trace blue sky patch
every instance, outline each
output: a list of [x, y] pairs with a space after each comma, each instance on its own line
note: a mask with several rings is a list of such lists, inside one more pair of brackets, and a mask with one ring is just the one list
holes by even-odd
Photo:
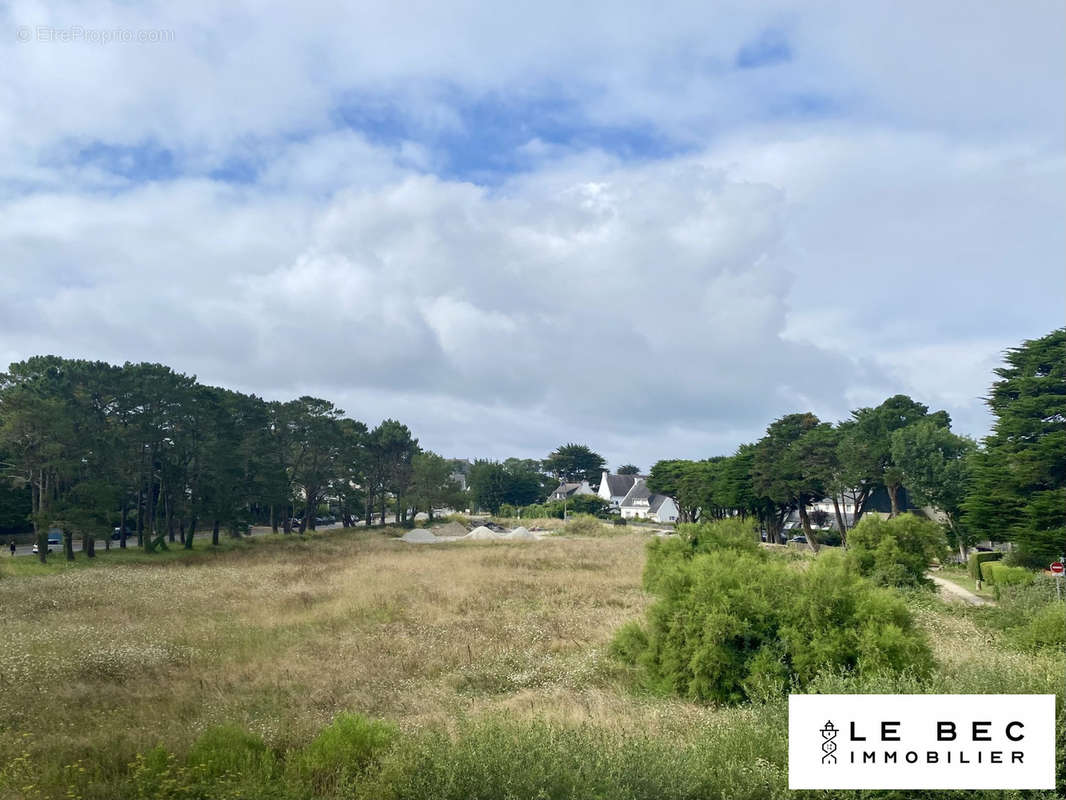
[[169, 150], [150, 142], [132, 146], [114, 145], [98, 142], [94, 142], [77, 150], [73, 160], [75, 164], [83, 166], [94, 166], [102, 170], [135, 182], [142, 182], [173, 179], [181, 174], [173, 153]]
[[440, 165], [440, 176], [484, 183], [498, 182], [508, 175], [536, 168], [540, 158], [526, 146], [537, 141], [542, 150], [559, 152], [598, 149], [626, 161], [652, 160], [679, 154], [687, 147], [669, 138], [650, 124], [602, 125], [588, 120], [583, 113], [580, 102], [561, 93], [510, 97], [495, 93], [474, 97], [454, 91], [446, 91], [436, 100], [454, 116], [448, 123], [439, 125], [423, 121], [394, 100], [374, 95], [348, 95], [335, 109], [335, 123], [359, 132], [375, 143], [388, 146], [407, 141], [416, 141], [434, 152]]
[[739, 69], [750, 69], [790, 62], [793, 56], [791, 48], [785, 36], [780, 31], [769, 29], [760, 34], [759, 38], [742, 46], [737, 53], [734, 64]]

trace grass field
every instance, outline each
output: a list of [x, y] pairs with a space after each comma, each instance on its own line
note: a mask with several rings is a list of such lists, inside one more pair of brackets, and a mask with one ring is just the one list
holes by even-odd
[[[608, 642], [621, 624], [642, 615], [649, 600], [639, 587], [647, 533], [630, 532], [598, 538], [410, 546], [381, 531], [345, 531], [304, 538], [266, 537], [187, 557], [119, 556], [94, 569], [57, 567], [44, 574], [0, 575], [0, 797], [208, 797], [137, 783], [142, 756], [160, 744], [179, 763], [205, 730], [231, 723], [261, 738], [280, 763], [302, 749], [341, 712], [354, 712], [394, 724], [401, 742], [377, 779], [396, 773], [388, 789], [369, 787], [367, 796], [447, 796], [441, 785], [471, 797], [454, 775], [417, 793], [406, 781], [414, 775], [464, 774], [462, 753], [481, 768], [509, 748], [536, 747], [539, 753], [606, 752], [603, 797], [617, 796], [614, 781], [636, 764], [659, 781], [647, 796], [662, 795], [667, 784], [696, 789], [676, 796], [785, 797], [783, 704], [719, 709], [633, 693], [625, 669], [608, 655]], [[1020, 653], [1004, 645], [995, 629], [984, 625], [980, 612], [916, 595], [911, 602], [941, 664], [941, 677], [919, 687], [900, 683], [898, 691], [1056, 692], [1062, 698], [1066, 658], [1061, 652]], [[304, 784], [306, 794], [351, 796], [350, 784]], [[827, 680], [826, 687], [847, 691], [872, 690]], [[215, 795], [255, 797], [262, 787]], [[563, 785], [542, 796], [572, 796]], [[510, 796], [526, 796], [516, 783]]]

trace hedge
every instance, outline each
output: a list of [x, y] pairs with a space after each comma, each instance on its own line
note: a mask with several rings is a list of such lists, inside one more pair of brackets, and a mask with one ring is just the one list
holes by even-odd
[[999, 587], [1010, 585], [1022, 585], [1031, 582], [1034, 578], [1034, 573], [1022, 567], [1013, 567], [993, 561], [983, 563], [981, 567], [982, 580], [992, 585]]
[[969, 554], [968, 561], [968, 571], [971, 578], [975, 580], [981, 580], [982, 578], [980, 565], [985, 562], [1000, 560], [1004, 554], [1000, 552], [982, 552], [974, 551]]

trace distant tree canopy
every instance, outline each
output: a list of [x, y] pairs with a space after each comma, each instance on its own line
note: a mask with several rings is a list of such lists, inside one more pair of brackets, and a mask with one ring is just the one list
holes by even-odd
[[1041, 338], [1027, 341], [1006, 353], [1005, 365], [994, 370], [998, 380], [992, 385], [987, 402], [995, 418], [992, 432], [972, 459], [972, 485], [961, 504], [965, 526], [982, 538], [1013, 540], [1034, 565], [1043, 565], [1066, 552], [1066, 328], [1060, 328]]
[[37, 527], [40, 540], [50, 525], [63, 527], [68, 541], [73, 534], [81, 535], [91, 558], [95, 539], [119, 526], [124, 547], [126, 530], [135, 529], [139, 544], [150, 551], [179, 539], [190, 548], [197, 525], [210, 524], [216, 541], [221, 526], [236, 535], [253, 520], [265, 521], [288, 532], [294, 515], [301, 531], [314, 527], [324, 497], [336, 502], [346, 525], [377, 503], [383, 514], [386, 494], [394, 498], [402, 521], [407, 518], [412, 502], [446, 495], [446, 486], [431, 486], [440, 470], [417, 485], [418, 494], [412, 494], [419, 445], [406, 426], [388, 419], [372, 431], [326, 400], [305, 396], [288, 402], [266, 401], [258, 397], [202, 384], [159, 363], [117, 365], [41, 355], [12, 365], [0, 378], [0, 475], [6, 479], [0, 493], [0, 523], [10, 528], [16, 508]]
[[625, 464], [617, 468], [616, 474], [621, 475], [637, 475], [641, 472], [638, 466], [631, 464]]
[[809, 412], [786, 415], [770, 424], [760, 441], [743, 445], [731, 456], [696, 461], [661, 460], [651, 468], [648, 489], [676, 498], [682, 522], [707, 521], [729, 517], [756, 518], [771, 540], [777, 538], [788, 515], [797, 512], [809, 543], [817, 548], [817, 536], [807, 507], [825, 497], [833, 503], [830, 519], [846, 542], [847, 530], [859, 522], [865, 504], [875, 490], [884, 489], [889, 498], [892, 518], [899, 516], [901, 486], [921, 505], [930, 505], [944, 514], [947, 537], [963, 554], [975, 540], [1013, 541], [1034, 566], [1066, 552], [1066, 328], [1009, 351], [987, 401], [997, 419], [992, 434], [980, 445], [950, 431], [950, 417], [904, 395], [894, 395], [875, 407], [859, 408], [837, 425], [822, 422]]
[[486, 460], [477, 460], [471, 469], [468, 480], [472, 505], [476, 508], [487, 510], [494, 514], [498, 513], [502, 505], [525, 506], [540, 502], [546, 493], [545, 482], [547, 477], [535, 468], [536, 461], [509, 459], [503, 463]]
[[568, 443], [557, 448], [544, 460], [543, 465], [544, 470], [553, 475], [561, 481], [574, 482], [586, 480], [593, 484], [598, 482], [606, 465], [606, 460], [586, 446], [572, 443]]

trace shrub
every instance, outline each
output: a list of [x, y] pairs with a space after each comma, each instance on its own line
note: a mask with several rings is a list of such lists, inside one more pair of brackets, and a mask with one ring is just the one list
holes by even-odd
[[729, 550], [752, 553], [761, 551], [759, 544], [759, 536], [753, 521], [736, 518], [729, 518], [710, 522], [680, 524], [677, 528], [679, 538], [687, 541], [694, 552], [709, 552], [719, 550]]
[[604, 525], [600, 520], [592, 516], [582, 514], [571, 517], [568, 519], [562, 532], [569, 536], [602, 536], [609, 533], [608, 529]]
[[838, 552], [821, 554], [803, 575], [802, 591], [795, 597], [782, 630], [793, 672], [802, 684], [810, 681], [823, 669], [865, 672], [902, 671], [927, 672], [932, 665], [931, 654], [904, 601], [896, 592], [875, 587], [861, 577], [851, 561]]
[[1052, 602], [1036, 612], [1027, 623], [1011, 632], [1010, 637], [1014, 645], [1024, 650], [1037, 650], [1044, 647], [1062, 648], [1066, 647], [1066, 604], [1059, 602]]
[[1066, 634], [1066, 605], [1058, 598], [1055, 578], [1037, 573], [1028, 573], [1028, 580], [1018, 583], [994, 584], [998, 604], [982, 608], [979, 613], [985, 623], [1002, 631], [1004, 642], [1018, 649], [1032, 651], [1045, 647], [1063, 647]]
[[234, 776], [249, 773], [269, 772], [273, 765], [273, 756], [262, 739], [236, 725], [227, 724], [210, 728], [200, 735], [191, 748], [187, 760], [189, 766], [198, 768], [207, 779], [218, 779], [225, 775]]
[[932, 561], [946, 557], [948, 550], [946, 538], [941, 527], [932, 521], [910, 514], [905, 514], [889, 519], [867, 514], [848, 535], [849, 553], [863, 575], [884, 586], [920, 586], [931, 584], [924, 574]]
[[393, 726], [355, 714], [341, 713], [315, 737], [297, 760], [297, 769], [303, 779], [310, 783], [317, 794], [329, 794], [350, 784], [365, 773], [394, 741], [396, 737], [396, 730]]
[[990, 583], [994, 583], [995, 578], [994, 573], [994, 569], [997, 565], [997, 563], [992, 561], [979, 562], [979, 573], [978, 578], [984, 582]]
[[1003, 558], [1003, 553], [999, 552], [982, 552], [974, 551], [969, 554], [967, 565], [970, 577], [975, 580], [981, 580], [982, 578], [980, 569], [982, 564], [988, 561], [995, 561]]
[[837, 553], [824, 553], [805, 571], [782, 560], [767, 557], [760, 548], [754, 552], [727, 547], [694, 553], [690, 540], [670, 539], [649, 542], [644, 586], [658, 598], [649, 610], [646, 627], [629, 625], [620, 630], [613, 644], [614, 653], [642, 668], [645, 685], [653, 692], [732, 704], [748, 699], [764, 700], [782, 693], [791, 684], [803, 686], [825, 668], [858, 672], [892, 670], [926, 671], [931, 663], [931, 655], [904, 602], [892, 592], [877, 588], [861, 577], [853, 562]]
[[988, 561], [981, 564], [981, 570], [982, 580], [992, 585], [998, 590], [1002, 587], [1013, 585], [1023, 585], [1032, 582], [1035, 577], [1034, 573], [1022, 567], [1009, 566], [997, 561]]

